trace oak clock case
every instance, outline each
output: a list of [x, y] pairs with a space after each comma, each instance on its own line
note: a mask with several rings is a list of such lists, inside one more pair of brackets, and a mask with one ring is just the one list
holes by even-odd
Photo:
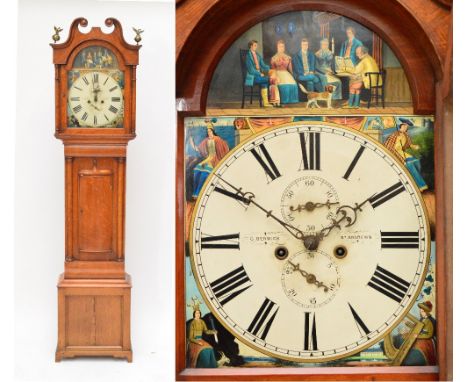
[[[205, 302], [221, 324], [242, 342], [261, 352], [280, 359], [299, 362], [323, 362], [350, 356], [382, 339], [404, 318], [418, 296], [425, 278], [430, 255], [430, 233], [424, 202], [411, 176], [391, 153], [364, 135], [336, 125], [316, 123], [296, 123], [267, 131], [255, 136], [232, 151], [218, 165], [207, 180], [196, 203], [190, 228], [190, 253], [194, 275]], [[280, 238], [277, 247], [252, 245], [249, 239], [252, 232], [273, 232]], [[353, 240], [357, 233], [365, 240]]]
[[56, 127], [55, 136], [64, 142], [65, 166], [65, 254], [64, 273], [60, 276], [58, 286], [58, 341], [55, 361], [82, 356], [110, 357], [121, 358], [132, 361], [130, 326], [131, 277], [125, 271], [125, 196], [126, 148], [129, 140], [135, 138], [135, 90], [139, 45], [131, 45], [124, 40], [122, 27], [118, 20], [111, 18], [104, 20], [110, 32], [94, 26], [88, 33], [80, 31], [88, 25], [86, 19], [78, 18], [71, 25], [68, 40], [59, 44], [61, 28], [56, 27], [52, 45], [55, 68], [56, 108]]

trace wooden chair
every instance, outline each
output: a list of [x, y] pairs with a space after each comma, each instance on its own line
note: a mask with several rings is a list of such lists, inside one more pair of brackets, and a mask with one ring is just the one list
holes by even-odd
[[[385, 85], [386, 73], [385, 69], [380, 70], [382, 71], [376, 72], [366, 72], [365, 74], [369, 79], [368, 100], [368, 107], [369, 109], [372, 101], [374, 99], [377, 107], [380, 99], [383, 108], [385, 108]], [[377, 85], [380, 83], [381, 81], [381, 85]]]
[[247, 77], [246, 58], [248, 53], [248, 49], [240, 49], [240, 57], [242, 73], [242, 103], [241, 108], [244, 108], [245, 102], [245, 97], [250, 95], [250, 104], [252, 104], [254, 96], [258, 98], [260, 107], [264, 107], [263, 106], [261, 95], [261, 88], [259, 84], [249, 85], [245, 85], [246, 75]]

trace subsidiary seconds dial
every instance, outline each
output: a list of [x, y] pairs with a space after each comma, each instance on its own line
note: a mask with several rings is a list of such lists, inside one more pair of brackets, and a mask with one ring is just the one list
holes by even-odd
[[[278, 358], [304, 362], [320, 362], [348, 356], [368, 347], [382, 338], [403, 318], [419, 294], [428, 264], [430, 239], [425, 208], [420, 194], [406, 169], [382, 146], [361, 133], [335, 125], [316, 122], [301, 122], [269, 130], [256, 136], [232, 150], [214, 170], [206, 182], [196, 203], [190, 227], [190, 251], [193, 273], [207, 305], [223, 325], [241, 341], [262, 352]], [[279, 232], [283, 242], [259, 246], [253, 244], [248, 238], [250, 232]], [[358, 232], [362, 240], [349, 240]]]

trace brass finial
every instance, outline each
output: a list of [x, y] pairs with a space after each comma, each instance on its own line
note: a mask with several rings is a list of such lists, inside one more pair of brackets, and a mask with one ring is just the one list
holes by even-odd
[[54, 42], [55, 43], [60, 40], [60, 35], [59, 35], [61, 31], [63, 31], [64, 30], [60, 27], [58, 27], [54, 26], [55, 33], [52, 36], [52, 38]]
[[133, 27], [133, 29], [136, 34], [134, 38], [134, 39], [138, 46], [139, 44], [140, 43], [142, 39], [141, 34], [142, 32], [143, 34], [144, 30]]

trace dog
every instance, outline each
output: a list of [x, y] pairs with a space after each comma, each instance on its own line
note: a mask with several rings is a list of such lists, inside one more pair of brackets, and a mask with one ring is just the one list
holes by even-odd
[[336, 88], [336, 86], [330, 84], [325, 86], [325, 90], [322, 92], [317, 92], [309, 91], [301, 84], [299, 84], [299, 87], [303, 93], [307, 94], [307, 100], [306, 108], [313, 107], [320, 108], [318, 101], [326, 101], [328, 109], [332, 108], [332, 95]]

